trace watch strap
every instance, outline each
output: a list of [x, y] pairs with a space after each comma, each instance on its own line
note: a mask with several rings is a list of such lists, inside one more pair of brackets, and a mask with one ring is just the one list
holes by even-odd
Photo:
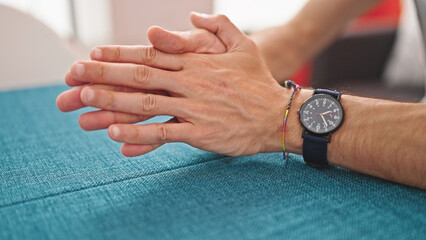
[[326, 94], [331, 96], [337, 99], [338, 101], [340, 97], [340, 92], [336, 91], [336, 90], [320, 89], [315, 89], [313, 95], [318, 94]]
[[328, 166], [327, 155], [327, 145], [329, 141], [326, 138], [317, 136], [310, 135], [303, 133], [302, 137], [304, 138], [303, 145], [303, 156], [304, 160], [309, 166], [317, 168], [323, 168], [327, 166]]

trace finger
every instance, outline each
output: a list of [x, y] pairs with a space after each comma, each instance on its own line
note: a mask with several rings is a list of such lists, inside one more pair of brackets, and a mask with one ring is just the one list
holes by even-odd
[[108, 62], [133, 63], [137, 64], [141, 64], [153, 67], [158, 68], [169, 70], [178, 70], [182, 69], [183, 65], [182, 59], [177, 56], [172, 54], [168, 54], [160, 51], [151, 46], [101, 46], [94, 48], [91, 52], [91, 59], [94, 60]]
[[66, 73], [65, 78], [65, 82], [68, 86], [73, 87], [88, 84], [85, 82], [83, 82], [75, 80], [72, 76], [70, 71]]
[[195, 27], [205, 29], [212, 33], [216, 34], [217, 37], [223, 42], [226, 47], [228, 51], [232, 51], [239, 45], [243, 43], [248, 40], [244, 33], [239, 30], [225, 15], [211, 15], [203, 14], [192, 12], [190, 17], [192, 22]]
[[82, 129], [88, 131], [94, 130], [105, 129], [109, 127], [110, 125], [119, 123], [124, 124], [131, 124], [141, 122], [152, 118], [152, 116], [141, 115], [125, 113], [110, 111], [104, 110], [95, 111], [84, 113], [79, 117], [79, 124]]
[[[64, 112], [74, 111], [81, 108], [86, 107], [86, 106], [81, 100], [80, 95], [82, 90], [84, 86], [79, 86], [81, 87], [76, 87], [63, 92], [57, 97], [56, 102], [58, 109]], [[160, 95], [165, 95], [163, 96], [169, 95], [165, 91], [151, 90], [142, 90], [128, 87], [108, 85], [97, 84], [93, 84], [90, 86], [96, 87], [100, 89], [116, 91], [123, 92], [139, 92], [150, 93]]]
[[190, 31], [180, 32], [168, 31], [157, 26], [154, 26], [149, 29], [147, 33], [150, 41], [156, 49], [158, 49], [161, 51], [169, 53], [182, 53], [186, 52], [203, 53], [214, 53], [212, 54], [224, 53], [226, 52], [226, 48], [220, 40], [212, 33], [204, 29], [195, 29]]
[[[129, 157], [133, 157], [142, 155], [152, 151], [163, 145], [164, 144], [134, 144], [124, 143], [121, 148], [121, 151], [124, 156]], [[175, 118], [173, 118], [169, 120], [165, 123], [177, 123], [177, 119]]]
[[166, 96], [152, 94], [138, 93], [125, 93], [102, 89], [95, 86], [85, 86], [81, 92], [81, 100], [85, 105], [101, 109], [135, 114], [148, 115], [150, 116], [165, 115], [184, 117], [188, 116], [187, 110], [191, 107], [183, 98], [174, 98]]
[[132, 144], [124, 143], [121, 148], [121, 151], [124, 156], [129, 157], [134, 157], [142, 155], [150, 152], [154, 150], [163, 145], [164, 144], [141, 145], [143, 144]]
[[142, 89], [156, 89], [167, 90], [175, 92], [182, 90], [178, 83], [179, 79], [173, 74], [177, 72], [163, 70], [142, 65], [129, 64], [100, 62], [92, 61], [84, 62], [76, 62], [71, 68], [71, 75], [74, 80], [89, 83], [96, 83], [112, 85], [119, 85]]
[[122, 124], [117, 124], [111, 125], [108, 129], [108, 133], [111, 139], [120, 142], [134, 144], [159, 144], [171, 142], [185, 142], [189, 139], [189, 135], [192, 129], [192, 124], [187, 122], [183, 123], [176, 123], [168, 122], [166, 123], [158, 123], [138, 125]]
[[77, 87], [63, 92], [59, 95], [58, 96], [56, 100], [56, 104], [59, 110], [63, 112], [67, 112], [76, 110], [85, 107], [85, 106], [80, 99], [80, 94], [82, 87]]

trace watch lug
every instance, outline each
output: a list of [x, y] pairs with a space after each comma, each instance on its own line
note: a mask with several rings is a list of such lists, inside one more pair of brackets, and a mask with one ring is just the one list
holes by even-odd
[[340, 92], [335, 90], [338, 94], [336, 98], [339, 102], [340, 101], [341, 93]]

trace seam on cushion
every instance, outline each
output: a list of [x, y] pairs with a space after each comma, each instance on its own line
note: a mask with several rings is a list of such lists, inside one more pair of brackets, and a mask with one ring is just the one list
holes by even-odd
[[128, 181], [149, 176], [151, 176], [168, 172], [176, 170], [194, 166], [211, 162], [224, 159], [231, 158], [228, 156], [220, 156], [222, 157], [213, 158], [213, 159], [202, 162], [187, 165], [179, 167], [176, 167], [157, 172], [145, 174], [136, 175], [136, 176], [127, 177], [110, 181], [105, 182], [84, 187], [78, 189], [70, 190], [65, 190], [55, 193], [48, 194], [43, 196], [31, 198], [23, 200], [17, 201], [2, 205], [0, 205], [0, 209], [11, 207], [31, 202], [49, 198], [67, 194], [82, 191], [89, 189], [95, 188], [112, 184], [122, 182]]

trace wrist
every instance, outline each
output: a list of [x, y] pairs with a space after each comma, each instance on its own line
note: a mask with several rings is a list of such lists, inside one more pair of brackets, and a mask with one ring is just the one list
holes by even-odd
[[[302, 154], [303, 147], [302, 130], [303, 129], [299, 119], [298, 111], [301, 107], [305, 100], [312, 96], [313, 91], [309, 89], [301, 89], [294, 95], [293, 100], [288, 114], [287, 125], [286, 123], [285, 141], [286, 151], [291, 153]], [[289, 97], [288, 95], [287, 100], [288, 104]], [[281, 133], [282, 135], [282, 130]]]
[[[292, 89], [281, 88], [274, 105], [271, 110], [274, 114], [270, 117], [273, 118], [269, 124], [265, 124], [265, 131], [268, 138], [264, 141], [265, 143], [264, 152], [278, 152], [282, 151], [282, 136], [284, 115], [288, 105]], [[289, 111], [286, 124], [285, 139], [284, 139], [286, 151], [291, 153], [302, 154], [303, 139], [301, 138], [302, 132], [302, 126], [299, 120], [299, 116], [297, 112], [305, 100], [309, 98], [312, 94], [312, 90], [308, 89], [301, 89], [295, 93]]]

